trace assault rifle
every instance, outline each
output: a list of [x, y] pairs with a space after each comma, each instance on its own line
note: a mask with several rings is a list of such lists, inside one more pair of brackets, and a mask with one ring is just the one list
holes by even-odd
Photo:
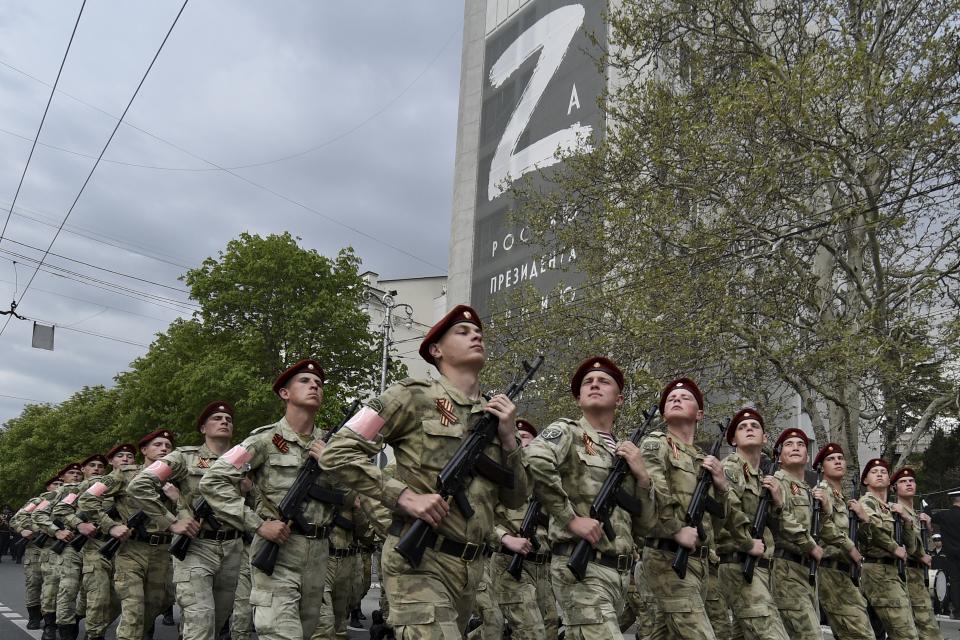
[[[198, 520], [201, 526], [205, 523], [214, 531], [218, 531], [222, 525], [218, 519], [216, 518], [212, 509], [204, 497], [200, 497], [194, 502], [193, 509], [194, 517]], [[184, 560], [192, 541], [191, 537], [181, 534], [176, 534], [173, 539], [168, 549], [169, 553], [180, 560]]]
[[[860, 520], [856, 513], [852, 510], [848, 510], [848, 535], [856, 548]], [[862, 565], [856, 562], [851, 562], [850, 575], [851, 579], [855, 585], [859, 587]], [[852, 487], [852, 500], [859, 500], [859, 482], [855, 479], [851, 481]]]
[[[76, 551], [80, 552], [87, 542], [89, 538], [78, 531], [69, 544]], [[116, 506], [111, 506], [105, 513], [115, 520], [120, 518], [119, 512], [117, 510]], [[77, 511], [76, 516], [83, 522], [88, 522], [88, 515], [84, 512]]]
[[[316, 482], [322, 471], [313, 456], [309, 456], [301, 467], [294, 482], [278, 506], [280, 515], [287, 525], [295, 527], [304, 532], [308, 531], [310, 526], [303, 513], [304, 503], [308, 498], [335, 505], [344, 505], [346, 493], [338, 490], [319, 486]], [[264, 543], [251, 560], [251, 565], [259, 569], [268, 575], [272, 575], [278, 558], [280, 545], [265, 539]], [[356, 399], [346, 411], [343, 419], [339, 425], [331, 429], [321, 439], [325, 443], [347, 423], [359, 407], [360, 401]]]
[[[538, 499], [531, 499], [520, 526], [518, 536], [528, 539], [531, 543], [535, 552], [539, 550], [539, 543], [536, 539], [536, 530], [541, 513], [542, 506]], [[525, 556], [525, 554], [518, 553], [514, 553], [507, 568], [507, 572], [518, 582], [521, 578], [522, 568]]]
[[[901, 514], [894, 512], [894, 538], [898, 547], [903, 547], [903, 522]], [[902, 582], [906, 583], [905, 562], [902, 558], [897, 558], [896, 561], [898, 576]]]
[[[58, 555], [62, 555], [62, 553], [65, 549], [69, 541], [65, 541], [58, 538], [57, 540], [51, 548], [54, 553]], [[67, 529], [63, 521], [59, 519], [53, 519], [54, 526], [61, 530]]]
[[[142, 511], [138, 511], [129, 517], [126, 523], [127, 528], [135, 532], [130, 535], [137, 535], [142, 538], [146, 538], [148, 534], [146, 533], [145, 526], [148, 520], [148, 516]], [[112, 560], [119, 549], [123, 542], [120, 538], [112, 537], [99, 549], [99, 553], [107, 560]]]
[[[814, 541], [819, 545], [821, 531], [822, 507], [822, 502], [813, 497], [811, 491], [811, 496], [813, 503], [811, 518], [810, 533]], [[808, 581], [811, 586], [816, 586], [816, 582], [818, 566], [818, 561], [812, 557], [808, 561]], [[823, 473], [822, 466], [818, 465], [815, 469], [816, 473], [816, 482], [813, 489], [815, 489], [819, 486], [822, 480]]]
[[[470, 519], [475, 513], [467, 497], [467, 490], [476, 473], [504, 486], [512, 487], [515, 481], [512, 472], [485, 455], [483, 451], [497, 437], [499, 418], [488, 411], [483, 414], [463, 440], [457, 450], [437, 476], [437, 493], [445, 500], [453, 499], [465, 519]], [[395, 549], [414, 568], [418, 567], [428, 543], [427, 538], [432, 529], [427, 522], [417, 518], [400, 539]], [[524, 360], [525, 376], [519, 383], [515, 382], [510, 385], [505, 394], [511, 400], [516, 398], [533, 377], [544, 361], [544, 357], [540, 354], [532, 366]]]
[[18, 540], [11, 545], [11, 555], [15, 557], [19, 556], [22, 551], [32, 539], [26, 538], [21, 535]]
[[[632, 514], [639, 514], [642, 508], [640, 501], [622, 490], [621, 484], [630, 471], [629, 465], [624, 458], [617, 457], [615, 463], [590, 506], [590, 517], [601, 522], [605, 534], [608, 540], [614, 540], [616, 536], [611, 520], [614, 507], [620, 506]], [[588, 563], [594, 553], [594, 548], [586, 539], [579, 539], [566, 565], [579, 582], [586, 574]], [[643, 424], [634, 429], [629, 438], [634, 445], [639, 445], [656, 415], [659, 408], [655, 405], [643, 413], [645, 419]]]
[[[763, 539], [769, 514], [769, 508], [773, 498], [769, 488], [763, 487], [750, 532], [753, 539]], [[746, 583], [751, 584], [759, 557], [748, 555], [743, 563], [742, 574]], [[764, 477], [773, 475], [779, 470], [782, 445], [773, 448], [773, 457], [763, 470]]]
[[46, 543], [49, 538], [48, 534], [44, 532], [40, 532], [36, 537], [31, 539], [35, 547], [42, 549]]
[[[686, 526], [696, 527], [699, 539], [703, 541], [707, 538], [702, 523], [705, 512], [708, 511], [717, 517], [723, 517], [723, 507], [708, 495], [708, 491], [712, 484], [712, 474], [702, 466], [698, 475], [696, 486], [685, 514], [685, 520]], [[685, 579], [690, 550], [683, 546], [679, 546], [671, 567], [681, 579]], [[717, 457], [725, 436], [730, 420], [726, 419], [723, 423], [718, 424], [720, 431], [710, 450], [709, 455]]]
[[[925, 555], [929, 555], [929, 532], [926, 523], [922, 520], [920, 520], [920, 527], [922, 547]], [[921, 562], [924, 579], [924, 584], [929, 586], [929, 567]], [[925, 499], [921, 499], [921, 512], [930, 515], [930, 507]]]

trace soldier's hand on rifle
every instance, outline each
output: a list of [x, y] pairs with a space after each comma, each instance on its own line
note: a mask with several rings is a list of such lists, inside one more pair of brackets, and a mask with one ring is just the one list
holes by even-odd
[[849, 500], [847, 504], [848, 509], [852, 511], [857, 515], [858, 519], [862, 522], [868, 522], [869, 518], [860, 502], [856, 500]]
[[162, 490], [168, 499], [175, 503], [179, 501], [180, 496], [180, 492], [178, 488], [171, 483], [168, 482], [163, 485]]
[[921, 511], [918, 515], [919, 520], [926, 525], [927, 529], [931, 526], [932, 520], [930, 515]]
[[317, 440], [310, 446], [309, 453], [310, 457], [311, 457], [318, 461], [320, 456], [326, 445], [326, 443], [321, 440]]
[[903, 508], [901, 504], [897, 503], [892, 503], [888, 505], [891, 512], [900, 514], [902, 517], [903, 513]]
[[783, 506], [783, 496], [779, 482], [773, 475], [768, 475], [763, 478], [762, 483], [763, 487], [770, 491], [770, 493], [775, 505], [779, 508]]
[[121, 540], [125, 540], [130, 537], [131, 531], [127, 526], [122, 524], [117, 524], [119, 525], [115, 525], [109, 529], [109, 534], [113, 537]]
[[246, 495], [252, 490], [253, 486], [253, 481], [246, 477], [241, 479], [239, 485], [241, 494]]
[[673, 535], [674, 541], [681, 546], [691, 550], [695, 549], [699, 537], [698, 532], [696, 527], [686, 526], [681, 528], [678, 532]]
[[813, 496], [815, 499], [820, 501], [823, 507], [824, 511], [830, 511], [832, 507], [832, 503], [830, 499], [828, 494], [821, 488], [817, 488], [813, 490]]
[[257, 534], [269, 541], [278, 544], [284, 544], [289, 538], [291, 534], [289, 526], [285, 522], [278, 520], [268, 520], [263, 522], [257, 530]]
[[855, 546], [849, 551], [849, 556], [852, 562], [859, 565], [863, 563], [863, 556]]
[[726, 491], [728, 487], [728, 482], [721, 461], [713, 456], [707, 456], [700, 465], [711, 474], [713, 484], [716, 489], [720, 491]]
[[404, 512], [413, 517], [427, 522], [432, 527], [437, 527], [445, 516], [449, 513], [450, 505], [438, 494], [420, 494], [407, 487], [399, 496], [397, 504]]
[[907, 553], [905, 547], [900, 546], [895, 549], [894, 553], [895, 557], [901, 560], [907, 560]]
[[921, 556], [920, 561], [929, 568], [932, 566], [932, 558], [928, 553], [927, 555], [926, 553]]
[[822, 560], [824, 551], [823, 552], [823, 548], [816, 544], [809, 552], [808, 556], [809, 555], [819, 563]]
[[528, 539], [522, 537], [505, 534], [501, 539], [501, 544], [512, 552], [526, 555], [534, 550], [532, 544]]
[[632, 474], [641, 488], [648, 488], [650, 485], [650, 476], [646, 469], [640, 449], [629, 440], [626, 440], [619, 444], [616, 450], [616, 455], [624, 459], [630, 468]]
[[191, 538], [195, 538], [198, 534], [200, 530], [200, 525], [198, 521], [191, 517], [187, 517], [173, 522], [169, 527], [170, 532], [180, 535], [185, 535]]
[[24, 538], [28, 539], [32, 537], [33, 535], [33, 531], [28, 529], [24, 529], [22, 530], [21, 531], [21, 536]]
[[85, 536], [89, 537], [95, 534], [96, 530], [96, 526], [91, 523], [83, 522], [78, 525], [78, 531]]
[[574, 516], [568, 523], [566, 527], [569, 531], [579, 537], [588, 541], [591, 545], [595, 545], [600, 541], [603, 531], [601, 523], [593, 518]]
[[751, 556], [761, 558], [766, 548], [763, 540], [757, 539], [753, 539], [751, 549], [747, 553]]
[[73, 539], [73, 534], [70, 530], [66, 529], [60, 529], [55, 533], [55, 537], [59, 540], [66, 542], [68, 542]]
[[501, 445], [504, 450], [509, 452], [515, 450], [517, 446], [516, 431], [516, 407], [512, 401], [504, 394], [498, 394], [489, 399], [485, 409], [499, 419], [498, 428], [498, 435]]

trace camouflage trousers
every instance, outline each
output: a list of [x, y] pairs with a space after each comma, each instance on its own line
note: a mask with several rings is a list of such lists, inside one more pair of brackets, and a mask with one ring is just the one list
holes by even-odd
[[504, 618], [496, 597], [491, 568], [493, 557], [483, 559], [484, 567], [483, 576], [476, 593], [476, 611], [482, 620], [482, 625], [467, 635], [468, 640], [473, 640], [479, 638], [483, 640], [502, 640], [504, 629]]
[[59, 587], [56, 606], [56, 621], [58, 625], [66, 625], [73, 624], [78, 617], [85, 616], [86, 606], [86, 598], [82, 588], [83, 558], [81, 554], [68, 545], [64, 550], [61, 557], [59, 580]]
[[382, 583], [386, 590], [390, 608], [388, 622], [401, 640], [459, 640], [474, 609], [477, 589], [482, 579], [486, 558], [481, 555], [469, 563], [453, 556], [427, 549], [418, 567], [414, 570], [394, 548], [400, 539], [391, 533], [384, 541], [381, 559]]
[[519, 581], [514, 579], [506, 570], [512, 559], [512, 554], [496, 553], [493, 557], [492, 573], [495, 597], [505, 621], [510, 626], [514, 640], [556, 640], [558, 629], [558, 618], [555, 598], [550, 580], [550, 563], [536, 564], [529, 561], [524, 561]]
[[862, 569], [861, 588], [864, 595], [884, 625], [890, 640], [917, 640], [918, 636], [908, 593], [904, 584], [898, 577], [896, 566], [865, 562]]
[[359, 607], [363, 598], [367, 595], [371, 587], [372, 581], [372, 550], [362, 551], [360, 558], [361, 572], [358, 592], [353, 603], [351, 603], [352, 606]]
[[721, 589], [719, 577], [719, 564], [708, 562], [707, 584], [705, 602], [706, 611], [717, 640], [730, 640], [734, 637], [733, 626], [730, 616], [727, 598]]
[[222, 541], [202, 539], [194, 539], [183, 561], [174, 559], [173, 580], [177, 601], [181, 610], [181, 635], [184, 640], [215, 640], [230, 615], [236, 593], [243, 544], [241, 539]]
[[170, 603], [169, 588], [172, 564], [172, 559], [168, 552], [168, 545], [151, 545], [145, 542], [129, 539], [120, 548], [114, 559], [114, 569], [115, 587], [121, 604], [120, 621], [117, 628], [117, 640], [142, 640], [145, 630], [151, 628], [157, 616], [165, 610]]
[[230, 627], [232, 640], [249, 640], [253, 629], [253, 615], [250, 603], [251, 581], [251, 570], [249, 558], [249, 545], [244, 542], [240, 554], [239, 569], [236, 593], [234, 601]]
[[43, 582], [41, 594], [41, 610], [43, 614], [56, 614], [57, 597], [59, 590], [59, 582], [60, 566], [62, 558], [50, 549], [54, 541], [49, 541], [47, 545], [41, 552], [41, 563], [43, 578]]
[[791, 640], [805, 640], [822, 638], [815, 587], [809, 584], [809, 570], [806, 565], [783, 558], [775, 558], [773, 564], [772, 593], [786, 631]]
[[[255, 567], [251, 568], [252, 585], [250, 601], [254, 611], [254, 626], [260, 640], [304, 640], [313, 634], [320, 616], [327, 571], [329, 541], [325, 538], [309, 538], [295, 533], [281, 546], [273, 574], [269, 576]], [[249, 550], [252, 558], [266, 542], [257, 535]]]
[[715, 640], [716, 637], [705, 609], [707, 560], [690, 556], [685, 579], [681, 579], [676, 575], [671, 566], [675, 557], [675, 553], [649, 547], [643, 549], [644, 572], [647, 579], [647, 583], [657, 602], [657, 609], [652, 637], [658, 640], [668, 638], [683, 640]]
[[934, 615], [928, 586], [924, 579], [923, 570], [918, 568], [906, 568], [907, 588], [919, 640], [940, 640], [942, 636]]
[[739, 562], [721, 563], [719, 580], [721, 589], [724, 593], [730, 609], [734, 613], [733, 637], [748, 640], [789, 640], [770, 591], [770, 570], [766, 568], [756, 567], [751, 583], [747, 583], [742, 574], [742, 564]]
[[86, 594], [86, 611], [85, 626], [88, 637], [99, 637], [104, 635], [107, 629], [120, 612], [120, 602], [114, 586], [113, 575], [113, 564], [98, 553], [99, 549], [103, 544], [99, 541], [91, 539], [85, 545], [83, 551], [83, 588]]
[[845, 640], [874, 640], [875, 636], [867, 612], [867, 603], [861, 592], [852, 581], [848, 572], [822, 566], [819, 570], [819, 597], [821, 606], [827, 615], [828, 621], [835, 637]]
[[347, 638], [347, 625], [349, 610], [357, 600], [361, 584], [362, 559], [360, 555], [343, 555], [345, 549], [338, 558], [333, 552], [327, 562], [327, 577], [324, 588], [322, 609], [316, 629], [312, 636], [312, 640], [332, 640], [336, 638], [343, 640]]
[[567, 566], [569, 555], [554, 555], [551, 564], [551, 581], [560, 606], [565, 627], [565, 640], [596, 640], [621, 637], [619, 619], [625, 605], [625, 596], [628, 590], [630, 577], [630, 567], [622, 571], [593, 562], [588, 562], [584, 578], [578, 581]]
[[25, 606], [30, 607], [39, 606], [41, 602], [43, 579], [41, 557], [41, 549], [31, 544], [26, 547], [24, 554], [23, 561], [25, 580]]
[[653, 634], [657, 606], [655, 598], [647, 585], [642, 562], [636, 562], [631, 582], [627, 592], [624, 612], [619, 621], [621, 631], [625, 633], [632, 625], [636, 624], [635, 632], [637, 640], [649, 640]]

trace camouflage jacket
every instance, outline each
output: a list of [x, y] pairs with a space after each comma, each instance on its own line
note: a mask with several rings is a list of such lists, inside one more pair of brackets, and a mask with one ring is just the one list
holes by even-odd
[[[249, 437], [212, 463], [199, 482], [199, 493], [206, 499], [218, 518], [224, 525], [253, 534], [266, 519], [280, 519], [279, 505], [293, 484], [307, 459], [311, 445], [322, 438], [321, 430], [315, 428], [309, 436], [299, 434], [282, 418], [277, 422], [254, 430]], [[334, 512], [329, 504], [309, 499], [304, 503], [303, 514], [308, 523], [323, 526], [331, 520]], [[240, 482], [245, 477], [252, 481], [256, 489], [254, 507], [250, 507], [241, 491]]]
[[[518, 509], [508, 509], [502, 505], [498, 505], [496, 509], [496, 524], [494, 530], [494, 540], [495, 546], [500, 545], [504, 535], [518, 536], [521, 525], [529, 504], [529, 503]], [[549, 550], [549, 541], [548, 528], [541, 525], [537, 525], [534, 538], [539, 545], [539, 550], [534, 553], [543, 553]], [[541, 514], [547, 517], [546, 511], [541, 508]], [[503, 550], [508, 553], [508, 550]]]
[[42, 499], [39, 495], [28, 500], [14, 515], [10, 521], [11, 529], [18, 534], [25, 530], [29, 530], [34, 531], [32, 520], [32, 511], [41, 503]]
[[[755, 469], [735, 451], [723, 460], [724, 471], [730, 484], [728, 492], [728, 511], [725, 525], [716, 530], [717, 552], [721, 556], [737, 552], [747, 552], [752, 548], [753, 540], [751, 529], [761, 499], [763, 474], [759, 469]], [[782, 510], [771, 500], [769, 504], [767, 522], [762, 538], [766, 548], [763, 557], [769, 559], [774, 552], [774, 539], [771, 526], [779, 520]]]
[[[87, 514], [95, 512], [99, 513], [99, 528], [102, 533], [108, 534], [111, 527], [118, 525], [125, 525], [131, 516], [141, 509], [139, 505], [131, 499], [127, 489], [130, 482], [141, 470], [141, 465], [125, 465], [101, 477], [98, 483], [92, 485], [78, 498], [78, 509]], [[162, 522], [149, 519], [143, 529], [148, 533], [156, 533], [165, 532], [168, 525], [164, 526]], [[106, 503], [111, 497], [120, 517], [116, 519], [105, 512], [109, 508]]]
[[38, 533], [45, 533], [50, 536], [54, 536], [57, 530], [52, 521], [52, 507], [57, 498], [58, 491], [49, 491], [43, 493], [39, 496], [40, 500], [36, 508], [30, 515], [31, 529]]
[[375, 543], [374, 527], [362, 508], [357, 508], [353, 505], [357, 495], [352, 493], [347, 498], [348, 505], [340, 506], [333, 519], [334, 526], [330, 535], [330, 549], [346, 549], [357, 546], [372, 547]]
[[824, 559], [838, 560], [846, 563], [850, 563], [850, 553], [855, 547], [854, 541], [849, 538], [849, 511], [846, 505], [848, 500], [840, 490], [832, 488], [825, 480], [818, 485], [829, 497], [829, 508], [824, 507], [821, 518], [822, 523], [820, 544], [824, 551]]
[[[175, 521], [193, 516], [192, 506], [199, 495], [199, 483], [204, 474], [219, 456], [204, 445], [198, 446], [182, 446], [172, 451], [153, 465], [164, 465], [166, 469], [153, 467], [141, 470], [129, 483], [127, 490], [130, 500], [150, 518], [151, 522], [155, 522], [160, 530], [167, 530]], [[162, 488], [166, 481], [176, 485], [181, 493], [178, 503], [174, 506], [163, 494]], [[204, 524], [203, 529], [210, 529], [209, 525]], [[169, 508], [175, 506], [176, 513]]]
[[[643, 440], [641, 447], [647, 469], [651, 476], [657, 496], [656, 523], [649, 535], [654, 538], [670, 539], [685, 526], [685, 515], [697, 483], [697, 477], [706, 454], [693, 444], [687, 444], [665, 432], [655, 431]], [[699, 541], [700, 545], [715, 546], [714, 531], [719, 522], [707, 512], [702, 524], [707, 539]], [[726, 514], [728, 510], [729, 491], [718, 491], [712, 484], [709, 492]]]
[[[320, 458], [320, 466], [340, 484], [381, 501], [388, 509], [395, 510], [400, 495], [407, 487], [420, 494], [436, 493], [437, 474], [454, 455], [468, 431], [484, 413], [486, 402], [483, 398], [471, 400], [444, 377], [439, 380], [409, 378], [390, 387], [379, 397], [369, 401], [365, 409], [376, 413], [384, 422], [372, 441], [347, 428], [342, 429], [333, 437]], [[521, 507], [529, 493], [519, 440], [515, 450], [506, 454], [495, 437], [484, 453], [514, 472], [513, 488], [502, 487], [479, 475], [474, 478], [467, 489], [467, 497], [475, 513], [468, 521], [457, 508], [452, 508], [436, 529], [438, 533], [456, 540], [478, 544], [486, 543], [494, 525], [494, 508], [499, 502], [511, 507]], [[389, 477], [371, 461], [371, 457], [382, 449], [384, 444], [392, 445], [396, 459], [396, 476]]]
[[817, 545], [810, 532], [813, 502], [812, 490], [804, 480], [795, 478], [781, 468], [774, 476], [780, 483], [783, 504], [781, 516], [774, 530], [775, 545], [779, 549], [805, 556]]
[[[524, 456], [531, 478], [534, 482], [534, 491], [550, 518], [549, 537], [553, 544], [580, 540], [566, 528], [574, 516], [590, 517], [590, 508], [617, 459], [613, 448], [590, 424], [584, 416], [577, 421], [561, 419], [546, 427], [524, 450]], [[642, 540], [653, 525], [655, 513], [652, 487], [644, 490], [638, 489], [633, 476], [628, 474], [620, 489], [639, 499], [642, 504], [642, 513], [634, 515], [619, 507], [614, 508], [610, 519], [617, 536], [612, 542], [604, 535], [595, 548], [602, 553], [622, 555], [631, 553], [636, 540]]]
[[921, 524], [917, 513], [911, 506], [903, 506], [904, 534], [904, 545], [908, 553], [912, 558], [917, 559], [921, 558], [926, 553], [923, 546]]
[[84, 485], [86, 481], [82, 481], [77, 483], [65, 484], [59, 490], [51, 512], [53, 520], [61, 522], [66, 529], [76, 530], [77, 525], [82, 521], [76, 517], [77, 507], [77, 502], [80, 494], [85, 489]]
[[[113, 496], [102, 497], [95, 494], [101, 486], [105, 491], [106, 487], [103, 481], [107, 473], [102, 476], [97, 476], [83, 482], [79, 487], [75, 513], [70, 518], [76, 522], [85, 521], [94, 525], [102, 532], [108, 532], [110, 527], [116, 524], [122, 524], [119, 520], [115, 520], [104, 513], [114, 506], [115, 501]], [[108, 524], [104, 530], [104, 524]]]
[[[866, 558], [892, 557], [898, 546], [894, 538], [894, 515], [886, 502], [879, 499], [869, 492], [860, 498], [860, 502], [869, 518], [870, 523], [868, 534], [862, 537], [858, 536], [860, 551]], [[912, 533], [912, 523], [908, 518], [904, 518], [904, 534], [905, 542]]]

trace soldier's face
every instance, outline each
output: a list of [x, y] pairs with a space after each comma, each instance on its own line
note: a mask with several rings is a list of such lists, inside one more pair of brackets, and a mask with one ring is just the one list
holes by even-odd
[[522, 447], [526, 447], [528, 444], [534, 440], [534, 436], [527, 431], [523, 430], [518, 430], [517, 434], [520, 441]]
[[803, 439], [798, 437], [792, 437], [785, 440], [781, 452], [781, 463], [790, 465], [805, 464], [807, 461], [807, 446]]
[[762, 446], [766, 441], [766, 436], [758, 420], [748, 419], [739, 423], [736, 428], [734, 435], [734, 443], [737, 447], [750, 446]]
[[98, 460], [93, 460], [84, 465], [83, 470], [84, 478], [88, 479], [94, 476], [102, 475], [104, 470], [104, 464]]
[[315, 374], [305, 372], [297, 374], [288, 382], [286, 386], [280, 389], [280, 397], [295, 406], [311, 409], [318, 409], [323, 400], [323, 385], [320, 378]]
[[832, 479], [841, 478], [845, 475], [847, 467], [843, 453], [834, 453], [825, 457], [823, 461], [823, 471], [825, 476]]
[[58, 479], [58, 480], [47, 485], [47, 490], [50, 491], [54, 491], [59, 488], [64, 484], [63, 481]]
[[889, 474], [886, 468], [879, 466], [873, 466], [866, 476], [866, 485], [871, 488], [884, 489], [889, 488]]
[[123, 466], [130, 465], [135, 463], [135, 456], [132, 452], [126, 451], [122, 451], [115, 454], [110, 460], [111, 466], [117, 469]]
[[83, 472], [79, 470], [70, 470], [64, 473], [62, 477], [65, 483], [72, 483], [79, 482], [83, 477]]
[[439, 363], [456, 366], [471, 365], [483, 366], [485, 359], [485, 349], [482, 330], [474, 324], [462, 322], [452, 327], [435, 343], [430, 346], [430, 352]]
[[201, 433], [205, 436], [219, 438], [228, 438], [232, 437], [233, 431], [233, 420], [229, 413], [219, 412], [213, 414], [207, 418], [201, 428]]
[[621, 406], [623, 401], [619, 386], [612, 376], [602, 371], [590, 371], [583, 379], [580, 386], [580, 393], [578, 399], [578, 405], [583, 409], [609, 409]]
[[896, 492], [899, 497], [913, 497], [916, 493], [916, 482], [914, 478], [910, 477], [899, 478], [896, 484]]
[[146, 459], [152, 462], [161, 459], [172, 450], [172, 443], [167, 438], [157, 437], [141, 448], [141, 452]]
[[698, 404], [696, 397], [688, 389], [674, 389], [668, 395], [664, 404], [664, 420], [668, 422], [672, 420], [683, 421], [692, 421], [696, 422], [702, 420], [703, 413]]

